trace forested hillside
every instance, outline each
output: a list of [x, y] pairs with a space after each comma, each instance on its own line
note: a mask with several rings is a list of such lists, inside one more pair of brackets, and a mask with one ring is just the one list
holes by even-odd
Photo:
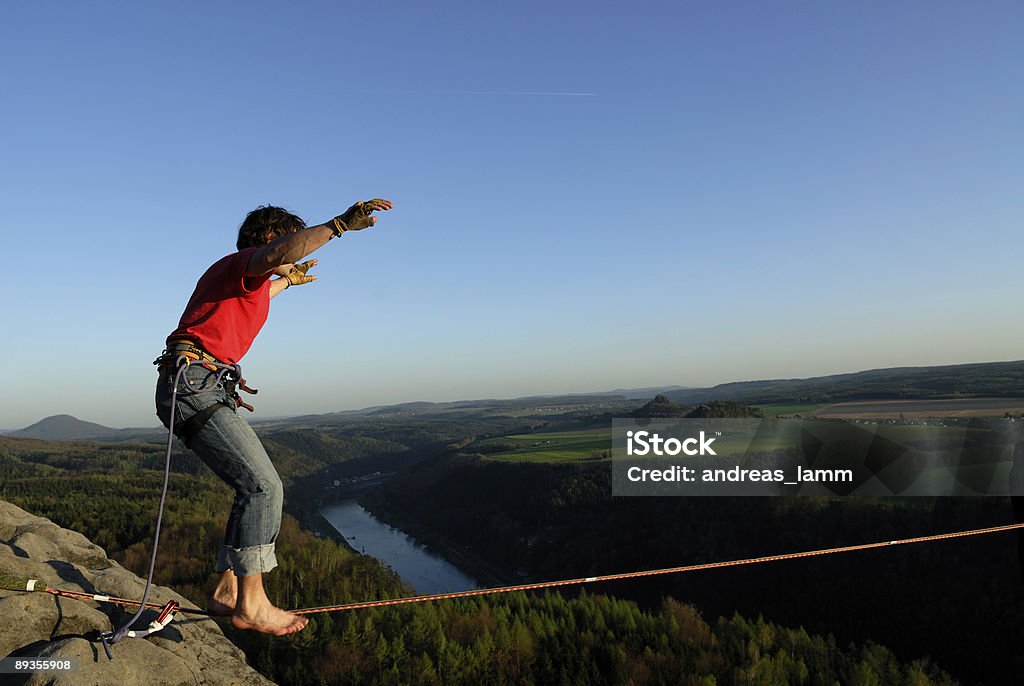
[[[374, 512], [428, 542], [440, 537], [530, 581], [589, 576], [856, 544], [996, 525], [1014, 521], [1006, 498], [874, 499], [836, 498], [612, 498], [610, 471], [602, 460], [552, 463], [500, 460], [489, 456], [449, 455], [404, 472], [361, 500]], [[707, 616], [762, 615], [785, 626], [802, 626], [812, 633], [837, 635], [843, 642], [875, 640], [892, 648], [905, 660], [927, 654], [968, 682], [998, 683], [1021, 668], [1024, 655], [1024, 601], [1013, 533], [856, 553], [838, 556], [601, 585], [596, 590], [634, 599], [653, 609], [665, 595], [694, 605]]]
[[[931, 660], [897, 659], [892, 652], [870, 641], [849, 644], [793, 626], [735, 615], [707, 621], [692, 606], [669, 599], [642, 605], [604, 595], [617, 589], [607, 588], [599, 595], [523, 594], [316, 616], [308, 629], [286, 640], [227, 630], [259, 670], [280, 683], [296, 684], [663, 683], [667, 684], [840, 683], [946, 684], [954, 681]], [[0, 497], [88, 535], [133, 572], [144, 572], [161, 475], [162, 447], [152, 444], [54, 443], [0, 438]], [[286, 608], [397, 596], [404, 592], [399, 579], [372, 559], [301, 531], [294, 520], [287, 517], [279, 541], [281, 568], [268, 576], [268, 594]], [[211, 584], [211, 564], [231, 496], [206, 469], [187, 453], [176, 452], [158, 568], [158, 580], [199, 601]], [[303, 451], [291, 441], [288, 450]]]
[[671, 400], [683, 403], [695, 403], [721, 399], [749, 403], [828, 403], [867, 399], [943, 399], [991, 396], [996, 397], [1020, 397], [1024, 392], [1024, 361], [941, 366], [876, 369], [851, 373], [801, 379], [778, 379], [724, 383], [711, 388], [675, 390], [666, 394]]

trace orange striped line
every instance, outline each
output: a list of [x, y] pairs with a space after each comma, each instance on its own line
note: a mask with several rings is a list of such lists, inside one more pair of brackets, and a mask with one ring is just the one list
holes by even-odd
[[901, 545], [929, 542], [955, 538], [1002, 532], [1024, 528], [1024, 523], [1013, 524], [972, 530], [886, 541], [735, 560], [579, 578], [437, 594], [424, 595], [293, 610], [292, 614], [308, 614], [349, 610], [489, 595], [522, 591], [537, 590], [604, 581], [610, 581], [722, 568], [820, 556]]

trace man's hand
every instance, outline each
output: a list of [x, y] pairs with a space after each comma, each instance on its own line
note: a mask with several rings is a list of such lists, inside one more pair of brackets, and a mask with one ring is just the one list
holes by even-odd
[[342, 214], [336, 217], [333, 221], [337, 235], [349, 230], [356, 231], [371, 227], [375, 224], [376, 218], [370, 215], [374, 211], [386, 211], [392, 208], [392, 203], [388, 200], [377, 198], [363, 202], [357, 202]]
[[308, 271], [317, 264], [318, 260], [314, 259], [294, 265], [284, 277], [287, 281], [289, 286], [297, 286], [306, 284], [316, 280], [318, 276], [306, 274]]

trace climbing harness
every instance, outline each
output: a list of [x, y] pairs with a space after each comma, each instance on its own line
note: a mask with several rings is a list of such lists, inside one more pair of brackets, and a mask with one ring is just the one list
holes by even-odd
[[[244, 408], [250, 412], [254, 411], [253, 406], [243, 401], [237, 391], [240, 390], [250, 394], [257, 394], [257, 390], [249, 387], [241, 374], [240, 365], [229, 365], [218, 360], [201, 349], [190, 344], [185, 344], [173, 350], [168, 349], [152, 363], [161, 369], [196, 363], [216, 374], [211, 388], [197, 388], [185, 376], [185, 382], [192, 394], [214, 391], [224, 389], [226, 393], [226, 399], [206, 407], [181, 422], [174, 433], [187, 447], [191, 447], [191, 442], [218, 410], [226, 407], [230, 409]], [[176, 377], [174, 391], [178, 386], [178, 381]]]
[[[163, 485], [159, 504], [149, 569], [142, 599], [137, 604], [139, 609], [123, 626], [115, 631], [102, 632], [99, 636], [108, 659], [114, 659], [109, 647], [127, 637], [143, 637], [162, 629], [174, 619], [175, 612], [179, 610], [178, 602], [172, 600], [162, 607], [159, 616], [146, 630], [136, 631], [131, 629], [145, 610], [150, 608], [146, 603], [152, 585], [158, 548], [160, 531], [169, 482], [171, 459], [179, 385], [183, 383], [191, 395], [226, 390], [229, 398], [234, 398], [236, 405], [253, 411], [251, 407], [242, 402], [235, 391], [236, 387], [251, 393], [257, 392], [245, 385], [240, 365], [223, 363], [207, 355], [200, 349], [176, 352], [166, 352], [153, 363], [162, 366], [174, 365], [175, 369], [171, 398], [171, 411], [168, 423], [168, 436], [166, 448]], [[216, 403], [183, 422], [184, 431], [176, 432], [187, 446], [218, 409], [226, 406], [221, 403]], [[207, 380], [198, 388], [184, 375], [194, 359], [206, 368], [217, 370], [212, 381]], [[189, 422], [201, 414], [200, 420]], [[173, 356], [173, 363], [168, 360]]]

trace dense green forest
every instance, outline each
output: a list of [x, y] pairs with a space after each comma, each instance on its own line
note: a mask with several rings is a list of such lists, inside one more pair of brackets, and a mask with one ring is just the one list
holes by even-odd
[[[437, 551], [463, 547], [496, 566], [517, 571], [527, 581], [590, 576], [887, 540], [996, 525], [1014, 521], [1007, 498], [612, 498], [610, 470], [601, 460], [551, 463], [512, 462], [481, 455], [449, 455], [411, 468], [360, 500], [378, 515], [427, 542], [438, 540]], [[652, 609], [667, 595], [692, 604], [706, 616], [763, 615], [780, 624], [804, 627], [813, 633], [838, 635], [841, 642], [874, 640], [889, 646], [905, 659], [929, 654], [967, 682], [1000, 683], [1021, 669], [1024, 658], [1024, 601], [1013, 533], [838, 556], [602, 585], [597, 590], [633, 599]]]
[[[955, 681], [932, 660], [900, 656], [868, 639], [853, 644], [835, 639], [829, 631], [808, 632], [797, 622], [787, 624], [733, 613], [709, 621], [691, 604], [639, 593], [640, 602], [610, 597], [620, 589], [605, 588], [598, 594], [523, 594], [318, 615], [307, 630], [283, 640], [227, 629], [227, 633], [246, 651], [254, 665], [274, 681], [290, 684], [505, 684], [525, 683], [806, 684], [943, 684]], [[0, 497], [86, 534], [136, 574], [144, 571], [161, 478], [163, 447], [144, 443], [72, 443], [0, 438]], [[408, 591], [390, 569], [331, 540], [318, 538], [302, 530], [295, 519], [286, 517], [279, 541], [281, 568], [268, 576], [268, 592], [281, 606], [298, 607], [397, 596]], [[196, 600], [203, 599], [212, 582], [211, 565], [232, 495], [190, 454], [176, 450], [157, 579]], [[293, 485], [331, 458], [324, 450], [347, 446], [350, 460], [438, 447], [440, 454], [422, 464], [454, 458], [451, 446], [468, 438], [448, 429], [434, 435], [424, 426], [407, 426], [400, 432], [321, 429], [321, 435], [269, 435], [267, 442], [274, 459], [298, 472], [285, 474]], [[573, 488], [551, 505], [567, 514], [580, 501]], [[586, 478], [579, 480], [580, 494], [588, 490]], [[601, 550], [593, 550], [590, 560], [601, 558]]]

